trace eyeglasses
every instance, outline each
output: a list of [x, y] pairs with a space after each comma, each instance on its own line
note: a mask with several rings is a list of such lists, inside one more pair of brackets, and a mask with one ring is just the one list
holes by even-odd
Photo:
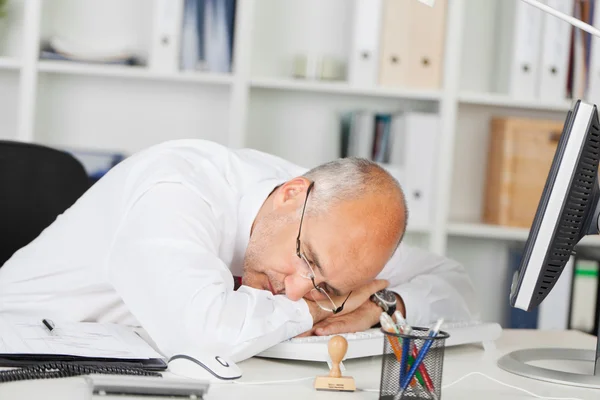
[[314, 287], [310, 292], [311, 296], [317, 305], [322, 309], [336, 314], [342, 311], [345, 304], [352, 292], [350, 292], [340, 307], [338, 308], [325, 289], [315, 283], [315, 274], [313, 269], [306, 257], [301, 251], [301, 243], [300, 239], [303, 219], [306, 206], [309, 194], [315, 183], [311, 182], [307, 190], [306, 196], [301, 216], [298, 235], [296, 241], [296, 254], [303, 262], [306, 268], [300, 273], [302, 277], [311, 280]]

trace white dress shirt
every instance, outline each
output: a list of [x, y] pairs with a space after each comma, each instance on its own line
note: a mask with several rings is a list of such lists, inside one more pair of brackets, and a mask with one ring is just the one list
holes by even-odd
[[[279, 342], [311, 329], [312, 319], [305, 300], [293, 301], [284, 296], [244, 286], [235, 291], [233, 277], [242, 275], [243, 259], [252, 223], [265, 199], [276, 186], [303, 173], [306, 169], [271, 155], [248, 149], [232, 150], [212, 142], [197, 140], [179, 140], [158, 145], [133, 155], [112, 169], [36, 239], [18, 252], [0, 268], [0, 311], [60, 319], [119, 323], [142, 326], [166, 357], [201, 343], [208, 344], [237, 361], [250, 357]], [[465, 320], [472, 317], [474, 298], [472, 286], [463, 268], [457, 262], [402, 244], [378, 277], [390, 280], [390, 288], [402, 296], [406, 306], [408, 322], [415, 326], [427, 324], [442, 316], [448, 319]]]

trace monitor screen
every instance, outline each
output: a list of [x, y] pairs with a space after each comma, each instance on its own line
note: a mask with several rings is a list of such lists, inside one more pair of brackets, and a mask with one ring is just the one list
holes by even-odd
[[528, 311], [538, 306], [553, 288], [574, 250], [576, 245], [585, 235], [598, 233], [598, 215], [597, 208], [599, 191], [597, 173], [600, 156], [600, 129], [596, 106], [582, 101], [577, 101], [567, 115], [558, 145], [526, 243], [520, 266], [513, 278], [510, 297], [511, 306]]

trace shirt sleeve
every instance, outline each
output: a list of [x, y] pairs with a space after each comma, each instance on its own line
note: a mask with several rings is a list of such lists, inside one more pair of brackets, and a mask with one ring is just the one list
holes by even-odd
[[161, 183], [151, 188], [138, 198], [127, 213], [118, 230], [106, 266], [108, 279], [127, 306], [165, 356], [208, 348], [235, 361], [246, 359], [273, 345], [310, 329], [313, 322], [305, 300], [294, 302], [284, 296], [243, 286], [235, 292], [232, 274], [218, 255], [222, 238], [236, 232], [223, 232], [223, 222], [213, 212], [209, 204], [194, 190], [179, 183]]
[[477, 318], [475, 307], [476, 302], [473, 285], [462, 265], [452, 260], [421, 249], [416, 247], [412, 247], [402, 243], [378, 277], [390, 281], [388, 289], [401, 296], [405, 305], [407, 323], [416, 326], [426, 326], [443, 317], [447, 321], [467, 321]]

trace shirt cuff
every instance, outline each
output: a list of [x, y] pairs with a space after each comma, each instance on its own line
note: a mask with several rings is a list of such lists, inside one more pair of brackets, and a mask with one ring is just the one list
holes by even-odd
[[309, 330], [313, 327], [313, 318], [308, 307], [308, 305], [304, 299], [300, 299], [300, 300], [296, 302], [297, 306], [297, 314], [300, 319], [299, 324], [293, 326], [295, 328], [290, 330], [291, 336], [289, 337], [294, 337]]
[[426, 299], [419, 290], [408, 286], [400, 286], [391, 290], [399, 295], [402, 299], [404, 303], [406, 313], [405, 318], [408, 324], [414, 326], [425, 326], [430, 324], [431, 315], [429, 306]]

